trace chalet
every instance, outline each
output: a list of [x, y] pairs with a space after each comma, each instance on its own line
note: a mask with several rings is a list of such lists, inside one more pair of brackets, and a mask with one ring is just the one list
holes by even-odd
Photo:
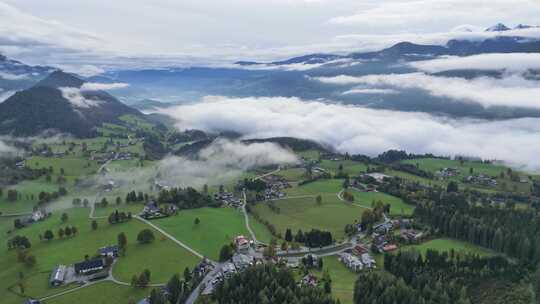
[[115, 258], [118, 257], [118, 246], [116, 245], [111, 245], [113, 246], [108, 246], [102, 247], [98, 250], [101, 257], [111, 257]]
[[94, 273], [104, 269], [105, 266], [103, 261], [100, 257], [100, 259], [86, 261], [74, 264], [75, 272], [75, 273], [84, 275]]
[[156, 202], [152, 200], [150, 200], [150, 201], [146, 203], [141, 214], [142, 217], [149, 217], [156, 216], [160, 216], [161, 214], [160, 210]]
[[67, 271], [67, 267], [64, 265], [59, 265], [55, 267], [51, 273], [49, 280], [49, 285], [52, 286], [59, 286], [63, 284], [65, 280], [65, 276]]
[[249, 250], [250, 246], [250, 242], [245, 236], [241, 235], [235, 238], [235, 243], [237, 251], [242, 252]]

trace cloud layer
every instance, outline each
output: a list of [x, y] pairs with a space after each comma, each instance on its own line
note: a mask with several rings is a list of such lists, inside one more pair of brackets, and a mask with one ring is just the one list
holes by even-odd
[[129, 84], [125, 83], [99, 83], [87, 82], [82, 85], [81, 90], [84, 91], [92, 91], [107, 90], [111, 90], [125, 88], [129, 86]]
[[224, 140], [218, 140], [200, 152], [197, 159], [187, 159], [182, 157], [170, 156], [157, 163], [157, 165], [146, 169], [132, 169], [127, 172], [117, 173], [110, 173], [103, 178], [107, 180], [115, 180], [117, 184], [132, 187], [135, 182], [137, 184], [155, 179], [160, 183], [167, 186], [194, 187], [201, 187], [205, 184], [212, 185], [218, 185], [239, 178], [244, 170], [259, 166], [296, 163], [298, 160], [295, 154], [271, 143], [262, 143], [244, 144], [239, 142]]
[[432, 76], [422, 73], [408, 73], [404, 74], [372, 75], [358, 77], [343, 75], [332, 77], [322, 77], [314, 79], [324, 83], [339, 85], [368, 85], [380, 88], [409, 89], [414, 89], [423, 90], [434, 96], [441, 97], [445, 97], [459, 101], [465, 101], [478, 103], [485, 107], [500, 106], [533, 108], [540, 109], [540, 101], [537, 96], [540, 96], [540, 89], [539, 82], [525, 79], [518, 75], [508, 75], [501, 79], [497, 79], [486, 77], [477, 78], [472, 80], [454, 77], [442, 77]]
[[300, 100], [296, 98], [245, 98], [233, 99], [221, 97], [208, 97], [203, 103], [179, 106], [162, 112], [175, 118], [179, 129], [195, 128], [214, 132], [228, 130], [244, 133], [247, 138], [261, 138], [279, 136], [289, 136], [314, 140], [329, 145], [342, 152], [359, 153], [375, 155], [389, 149], [404, 149], [410, 152], [423, 153], [433, 153], [441, 155], [472, 155], [490, 159], [503, 160], [516, 165], [526, 165], [529, 169], [540, 170], [540, 159], [536, 156], [540, 148], [540, 119], [520, 119], [494, 122], [490, 121], [442, 119], [420, 113], [407, 113], [363, 108], [359, 107]]
[[[483, 0], [416, 0], [412, 1], [372, 0], [359, 1], [355, 0], [278, 0], [264, 1], [242, 0], [221, 0], [219, 7], [212, 0], [185, 0], [181, 1], [157, 0], [148, 3], [123, 0], [111, 1], [5, 0], [0, 3], [0, 51], [29, 63], [54, 65], [70, 71], [80, 70], [95, 73], [101, 69], [111, 67], [184, 65], [228, 63], [239, 60], [271, 61], [308, 53], [369, 51], [386, 47], [400, 41], [443, 44], [451, 38], [482, 39], [499, 35], [514, 35], [518, 32], [488, 33], [481, 30], [498, 22], [523, 23], [536, 23], [540, 12], [540, 3], [532, 0], [494, 0], [487, 2]], [[540, 38], [540, 29], [519, 30], [519, 36]], [[117, 26], [122, 25], [140, 24], [140, 15], [145, 15], [144, 26]], [[255, 11], [265, 12], [264, 16], [251, 13]], [[85, 65], [90, 68], [76, 68]], [[191, 30], [195, 24], [197, 31]], [[460, 26], [472, 23], [477, 25]]]
[[450, 56], [431, 60], [412, 62], [410, 65], [420, 70], [431, 73], [435, 73], [444, 71], [455, 70], [473, 69], [474, 70], [504, 70], [510, 73], [523, 72], [532, 69], [540, 69], [540, 53], [519, 53], [499, 54], [495, 54], [484, 54], [464, 57]]

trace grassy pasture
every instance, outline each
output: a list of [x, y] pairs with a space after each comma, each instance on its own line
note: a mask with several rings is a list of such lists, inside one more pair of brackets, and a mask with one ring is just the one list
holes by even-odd
[[458, 253], [477, 254], [481, 256], [489, 256], [495, 254], [488, 249], [466, 242], [448, 238], [437, 238], [418, 245], [411, 245], [403, 247], [402, 249], [408, 249], [413, 248], [423, 254], [425, 254], [428, 249], [431, 249], [441, 251], [449, 251], [452, 249]]
[[310, 197], [306, 198], [292, 198], [276, 201], [273, 203], [280, 209], [279, 213], [272, 211], [266, 203], [257, 204], [253, 209], [258, 213], [260, 217], [266, 219], [276, 227], [277, 231], [284, 235], [286, 229], [289, 228], [295, 233], [300, 229], [304, 231], [308, 231], [312, 229], [319, 229], [332, 232], [333, 236], [337, 239], [343, 238], [345, 224], [352, 223], [360, 218], [362, 212], [362, 208], [347, 204], [338, 199], [335, 193], [330, 194], [322, 194], [322, 205], [317, 205], [314, 198]]
[[367, 207], [372, 207], [372, 201], [381, 201], [386, 204], [391, 204], [390, 215], [412, 215], [414, 208], [414, 206], [407, 204], [397, 197], [380, 192], [366, 192], [352, 191], [351, 193], [354, 195], [355, 199], [354, 205], [355, 204], [361, 205]]
[[131, 303], [128, 301], [132, 300], [136, 303], [149, 294], [150, 290], [149, 288], [145, 289], [136, 288], [136, 289], [129, 286], [123, 286], [115, 284], [111, 282], [101, 282], [72, 293], [67, 294], [47, 301], [48, 304], [70, 304], [74, 303], [83, 304], [99, 304], [122, 303]]
[[[128, 247], [126, 256], [120, 258], [113, 271], [118, 279], [130, 281], [132, 275], [148, 268], [152, 274], [152, 282], [163, 283], [175, 272], [180, 272], [186, 267], [192, 267], [197, 261], [196, 257], [170, 240], [163, 240], [158, 232], [154, 231], [156, 239], [152, 244], [144, 245], [138, 245], [136, 241], [137, 233], [148, 226], [136, 220], [125, 223], [113, 225], [108, 224], [106, 219], [98, 220], [98, 230], [92, 231], [90, 225], [91, 221], [88, 217], [89, 210], [85, 207], [65, 210], [69, 218], [65, 224], [60, 221], [61, 212], [56, 212], [51, 218], [16, 231], [11, 234], [28, 236], [32, 245], [31, 252], [37, 259], [37, 264], [31, 269], [21, 264], [16, 262], [16, 251], [0, 250], [0, 285], [4, 290], [17, 282], [19, 272], [24, 273], [26, 280], [26, 294], [33, 297], [41, 297], [52, 293], [56, 293], [59, 289], [47, 287], [47, 277], [56, 264], [70, 264], [84, 260], [85, 255], [94, 255], [100, 247], [117, 243], [117, 235], [121, 232], [125, 232], [128, 238]], [[77, 227], [79, 231], [78, 236], [60, 239], [56, 238], [50, 241], [40, 241], [38, 236], [50, 228], [56, 236], [58, 229], [67, 225]], [[1, 242], [6, 243], [8, 237], [5, 232], [12, 227], [13, 219], [0, 219], [0, 228], [4, 232]], [[2, 303], [21, 303], [22, 298], [8, 291]]]
[[[204, 255], [214, 259], [218, 259], [220, 250], [223, 245], [232, 242], [235, 236], [240, 235], [250, 236], [246, 228], [243, 214], [238, 210], [227, 208], [199, 208], [201, 209], [181, 210], [179, 215], [153, 221], [158, 226]], [[270, 234], [263, 225], [252, 219], [250, 222], [252, 228], [260, 241], [267, 242], [271, 239]], [[197, 217], [201, 222], [196, 226], [194, 222]]]

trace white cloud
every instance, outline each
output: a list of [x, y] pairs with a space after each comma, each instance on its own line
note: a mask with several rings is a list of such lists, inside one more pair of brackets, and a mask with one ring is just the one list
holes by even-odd
[[175, 118], [179, 129], [195, 128], [214, 132], [228, 130], [244, 133], [249, 138], [262, 138], [280, 136], [289, 136], [310, 139], [332, 146], [341, 152], [360, 153], [375, 155], [389, 149], [404, 149], [410, 152], [421, 153], [433, 153], [441, 155], [474, 155], [489, 159], [499, 159], [518, 165], [527, 165], [529, 169], [540, 169], [540, 158], [536, 157], [540, 149], [540, 119], [534, 118], [497, 121], [440, 119], [430, 115], [421, 113], [407, 113], [363, 108], [359, 107], [300, 100], [296, 98], [243, 98], [233, 99], [221, 97], [208, 97], [203, 103], [179, 106], [162, 112]]
[[244, 170], [259, 166], [296, 163], [298, 160], [295, 154], [272, 143], [261, 143], [245, 144], [236, 141], [218, 140], [199, 152], [196, 159], [189, 159], [182, 157], [170, 156], [158, 162], [155, 167], [147, 169], [134, 169], [121, 173], [110, 173], [104, 178], [115, 180], [117, 184], [124, 185], [131, 188], [135, 185], [156, 178], [162, 185], [186, 187], [200, 187], [205, 184], [212, 185], [218, 185], [239, 178]]
[[485, 54], [462, 57], [453, 56], [443, 57], [431, 60], [412, 62], [410, 65], [420, 70], [432, 73], [453, 70], [465, 69], [486, 70], [505, 70], [509, 72], [523, 72], [529, 69], [540, 69], [540, 53], [515, 53], [501, 54], [497, 53], [495, 54]]
[[0, 140], [0, 156], [15, 156], [21, 153], [20, 152], [17, 148], [16, 148], [12, 146], [5, 143], [4, 141]]
[[334, 77], [328, 77], [313, 78], [324, 83], [343, 85], [359, 84], [377, 86], [384, 86], [399, 89], [417, 89], [426, 91], [433, 96], [442, 97], [447, 97], [455, 100], [473, 102], [478, 103], [485, 107], [498, 106], [519, 107], [523, 107], [540, 109], [540, 101], [535, 97], [540, 95], [540, 87], [538, 82], [525, 79], [517, 75], [510, 75], [500, 79], [496, 79], [487, 77], [483, 77], [470, 80], [454, 77], [440, 77], [432, 76], [422, 73], [409, 73], [405, 74], [372, 75], [357, 77], [342, 75]]
[[0, 103], [4, 102], [6, 100], [17, 92], [18, 91], [13, 90], [3, 91], [5, 90], [0, 90]]
[[[6, 0], [0, 6], [0, 51], [30, 63], [71, 66], [70, 71], [77, 72], [79, 65], [92, 65], [104, 69], [135, 66], [140, 67], [186, 66], [230, 63], [239, 60], [271, 61], [313, 52], [333, 52], [344, 53], [376, 50], [401, 41], [444, 44], [450, 38], [483, 39], [500, 35], [512, 35], [514, 31], [502, 33], [487, 33], [478, 31], [497, 22], [535, 23], [540, 12], [540, 3], [532, 0], [491, 0], [437, 0], [396, 1], [392, 0], [318, 0], [313, 1], [291, 0], [258, 1], [246, 0], [221, 0], [219, 7], [212, 0], [186, 0], [182, 1], [156, 0], [151, 3], [133, 3], [127, 0], [108, 1]], [[540, 38], [540, 29], [519, 30], [521, 36]], [[482, 26], [467, 26], [468, 31], [458, 25], [472, 23]], [[254, 11], [266, 12], [263, 16], [249, 13]], [[352, 12], [359, 12], [354, 16], [348, 16]], [[146, 16], [142, 24], [140, 15]], [[195, 24], [197, 31], [192, 30]]]
[[84, 91], [90, 91], [107, 90], [111, 90], [125, 88], [129, 86], [129, 84], [125, 83], [99, 83], [87, 82], [82, 85], [81, 90]]
[[103, 101], [99, 100], [89, 99], [82, 95], [81, 89], [73, 87], [62, 87], [58, 89], [60, 89], [63, 97], [67, 100], [74, 106], [78, 108], [87, 108], [94, 107], [100, 105]]
[[378, 28], [396, 29], [403, 25], [412, 28], [425, 27], [429, 25], [433, 26], [437, 23], [448, 24], [454, 22], [465, 23], [475, 19], [493, 23], [499, 22], [516, 21], [510, 16], [519, 16], [526, 21], [536, 21], [533, 17], [533, 12], [538, 12], [539, 6], [536, 1], [526, 0], [515, 0], [511, 1], [501, 0], [493, 0], [489, 1], [481, 0], [414, 0], [410, 1], [388, 1], [368, 2], [358, 8], [356, 13], [339, 16], [329, 19], [330, 24], [362, 26]]
[[86, 92], [104, 90], [112, 90], [116, 89], [125, 88], [129, 86], [128, 84], [124, 83], [97, 83], [87, 82], [82, 85], [81, 88], [71, 87], [64, 87], [58, 88], [62, 91], [62, 96], [67, 100], [74, 106], [80, 108], [86, 108], [99, 106], [103, 101], [98, 99], [85, 97], [83, 93]]
[[80, 65], [74, 64], [70, 65], [62, 64], [54, 64], [53, 66], [64, 71], [68, 73], [74, 73], [84, 77], [89, 77], [98, 75], [102, 74], [106, 71], [105, 70], [97, 66], [89, 64], [84, 64]]
[[7, 80], [21, 80], [28, 79], [29, 77], [29, 75], [25, 74], [13, 74], [5, 72], [0, 71], [0, 78]]
[[399, 92], [395, 90], [391, 89], [386, 89], [368, 88], [356, 87], [358, 88], [353, 88], [342, 93], [342, 95], [366, 94], [384, 95], [391, 94], [398, 94]]

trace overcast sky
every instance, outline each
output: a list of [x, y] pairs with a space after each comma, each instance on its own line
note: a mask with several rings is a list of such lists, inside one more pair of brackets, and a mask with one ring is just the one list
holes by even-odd
[[338, 52], [348, 52], [363, 49], [374, 49], [404, 39], [411, 40], [430, 41], [466, 24], [481, 29], [500, 21], [514, 27], [517, 23], [540, 24], [540, 2], [535, 0], [353, 0], [134, 0], [0, 0], [0, 51], [19, 59], [30, 60], [34, 63], [78, 63], [83, 60], [90, 63], [117, 56], [132, 57], [143, 57], [154, 60], [188, 62], [195, 60], [220, 62], [242, 59], [275, 59], [317, 51]]

